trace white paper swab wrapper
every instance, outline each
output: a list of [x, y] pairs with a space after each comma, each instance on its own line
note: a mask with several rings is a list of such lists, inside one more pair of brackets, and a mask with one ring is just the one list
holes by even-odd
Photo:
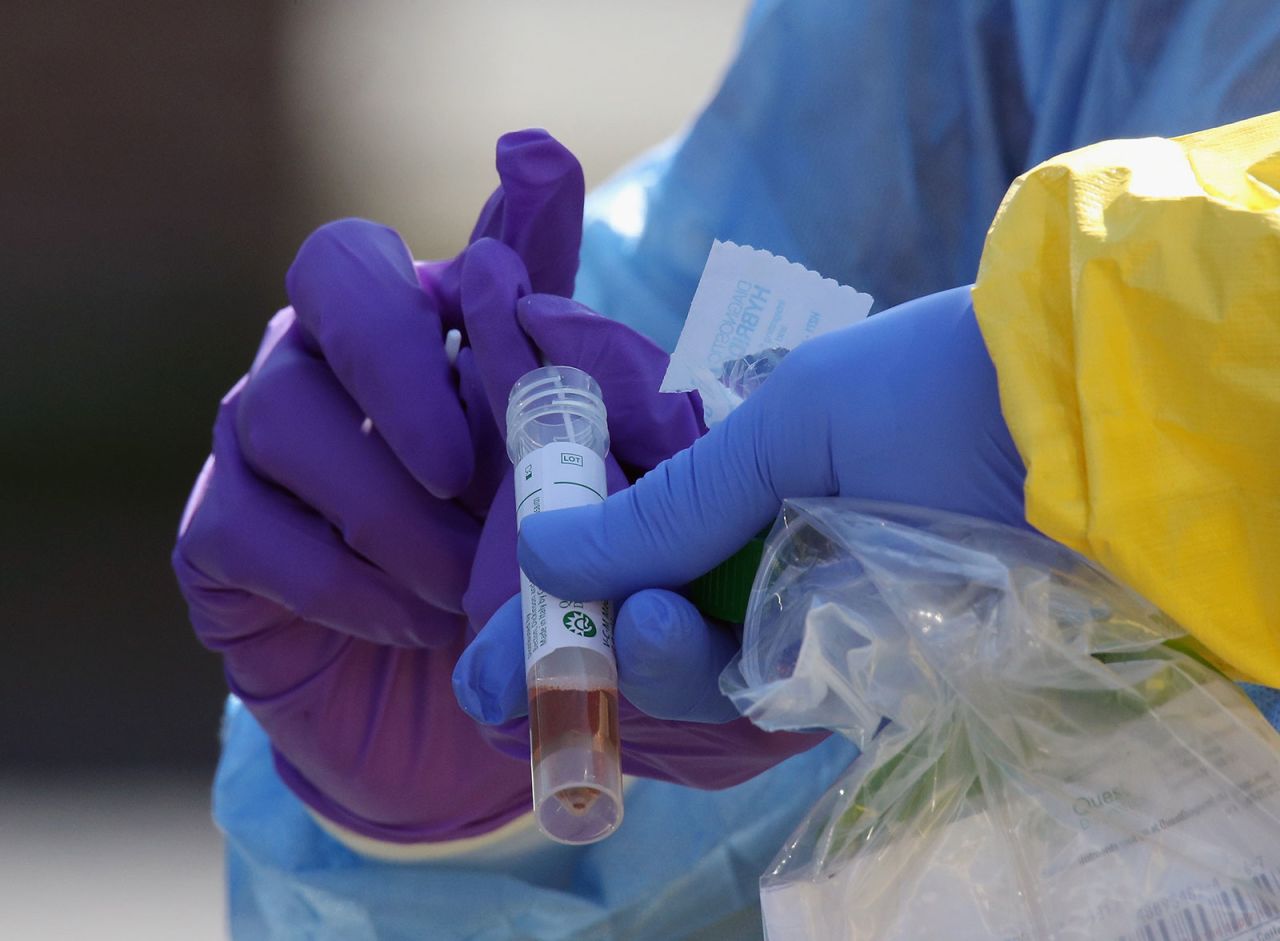
[[873, 304], [872, 297], [764, 250], [715, 240], [660, 389], [664, 392], [699, 391], [702, 399], [708, 427], [724, 419], [785, 354], [801, 343], [863, 320]]

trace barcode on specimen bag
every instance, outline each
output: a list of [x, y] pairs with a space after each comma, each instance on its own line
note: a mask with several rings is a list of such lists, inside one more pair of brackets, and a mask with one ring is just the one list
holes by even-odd
[[1251, 876], [1252, 890], [1238, 883], [1229, 885], [1216, 884], [1186, 890], [1177, 896], [1144, 906], [1142, 919], [1135, 932], [1118, 936], [1115, 941], [1255, 941], [1280, 941], [1280, 870], [1269, 867]]

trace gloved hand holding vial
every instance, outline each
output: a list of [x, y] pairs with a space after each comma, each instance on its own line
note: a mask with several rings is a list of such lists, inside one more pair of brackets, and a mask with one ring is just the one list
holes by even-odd
[[[600, 840], [617, 829], [623, 816], [618, 721], [617, 672], [612, 640], [613, 620], [609, 601], [566, 601], [546, 593], [521, 572], [521, 605], [529, 708], [533, 809], [539, 828], [549, 837], [562, 843], [581, 844]], [[606, 413], [599, 386], [589, 374], [569, 366], [546, 366], [523, 375], [512, 388], [506, 416], [508, 453], [514, 465], [518, 524], [535, 513], [603, 502], [606, 492], [604, 460], [610, 447]]]

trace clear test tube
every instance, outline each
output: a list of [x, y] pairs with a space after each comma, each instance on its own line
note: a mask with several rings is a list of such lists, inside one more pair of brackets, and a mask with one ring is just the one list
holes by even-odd
[[[529, 697], [533, 806], [538, 826], [550, 839], [569, 844], [593, 843], [618, 828], [623, 816], [618, 719], [617, 673], [613, 647], [613, 614], [608, 601], [571, 601], [553, 597], [520, 573], [526, 671]], [[518, 524], [534, 513], [603, 501], [606, 491], [604, 460], [609, 447], [606, 413], [598, 384], [587, 373], [569, 366], [548, 366], [526, 373], [512, 388], [506, 417], [508, 454], [514, 465]]]

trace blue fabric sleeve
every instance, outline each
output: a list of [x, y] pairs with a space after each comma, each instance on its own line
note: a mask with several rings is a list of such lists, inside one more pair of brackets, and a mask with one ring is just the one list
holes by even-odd
[[1105, 138], [1180, 134], [1280, 108], [1280, 5], [1268, 0], [1071, 0], [1002, 0], [879, 2], [763, 0], [752, 10], [738, 54], [713, 100], [684, 135], [656, 149], [596, 192], [590, 199], [577, 292], [579, 300], [673, 348], [713, 237], [764, 247], [874, 295], [878, 310], [973, 280], [988, 224], [1013, 177], [1050, 156]]
[[585, 847], [550, 847], [560, 854], [486, 869], [440, 861], [415, 864], [378, 862], [358, 855], [324, 833], [274, 771], [266, 735], [247, 711], [232, 699], [224, 721], [223, 752], [214, 789], [215, 819], [227, 838], [229, 922], [237, 941], [291, 937], [353, 941], [430, 938], [435, 941], [507, 941], [512, 938], [565, 941], [582, 939], [692, 941], [746, 941], [760, 937], [757, 879], [782, 843], [819, 796], [856, 755], [856, 748], [837, 736], [743, 784], [719, 793], [642, 779], [627, 788], [624, 825], [607, 840]]

